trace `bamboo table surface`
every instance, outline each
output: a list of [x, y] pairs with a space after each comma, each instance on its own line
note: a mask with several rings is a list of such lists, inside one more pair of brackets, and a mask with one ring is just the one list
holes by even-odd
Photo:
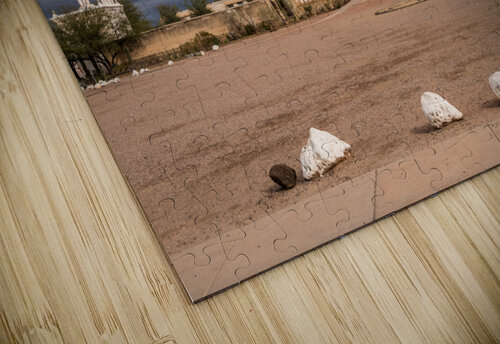
[[147, 343], [302, 342], [445, 343], [500, 342], [500, 199], [500, 168], [491, 170], [352, 234], [269, 271], [196, 305], [191, 304], [111, 154], [88, 106], [35, 0], [0, 0], [0, 342], [67, 343]]

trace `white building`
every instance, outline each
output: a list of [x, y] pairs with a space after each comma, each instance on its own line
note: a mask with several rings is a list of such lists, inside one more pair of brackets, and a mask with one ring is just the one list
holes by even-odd
[[125, 14], [123, 9], [123, 5], [116, 0], [98, 0], [97, 5], [90, 3], [90, 0], [78, 0], [79, 6], [77, 10], [71, 12], [60, 14], [56, 14], [53, 10], [50, 20], [56, 24], [60, 24], [59, 20], [64, 17], [74, 15], [82, 12], [88, 10], [98, 9], [102, 9], [109, 15], [112, 20], [117, 21], [121, 19], [125, 19], [128, 23], [128, 19]]
[[[232, 8], [247, 4], [254, 0], [220, 0], [209, 3], [206, 7], [215, 13], [218, 12], [222, 12]], [[192, 12], [188, 9], [176, 12], [176, 16], [181, 19], [186, 20], [191, 19]]]

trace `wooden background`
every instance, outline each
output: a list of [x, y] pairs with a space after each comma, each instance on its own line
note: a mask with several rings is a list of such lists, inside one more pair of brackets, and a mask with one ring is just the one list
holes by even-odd
[[35, 0], [0, 0], [0, 342], [67, 343], [147, 343], [302, 342], [445, 343], [500, 342], [500, 167], [492, 170], [366, 228], [256, 277], [230, 290], [195, 305], [190, 303], [172, 268], [164, 255], [126, 182], [118, 169], [87, 104]]

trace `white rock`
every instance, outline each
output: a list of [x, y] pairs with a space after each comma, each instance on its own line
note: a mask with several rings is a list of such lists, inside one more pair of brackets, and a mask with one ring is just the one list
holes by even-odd
[[174, 64], [175, 63], [171, 60], [169, 60], [167, 64], [170, 66]]
[[142, 67], [139, 71], [140, 74], [144, 73], [145, 71]]
[[212, 50], [213, 50], [215, 51], [219, 49], [219, 46], [217, 45], [213, 45]]
[[144, 70], [145, 72], [149, 72], [151, 71], [147, 68], [145, 68]]
[[201, 51], [198, 53], [202, 56], [206, 55], [205, 54], [205, 52], [203, 51]]
[[88, 85], [86, 89], [88, 90], [92, 90], [94, 87], [94, 85]]
[[430, 92], [424, 92], [421, 97], [421, 104], [425, 115], [430, 122], [434, 127], [439, 128], [453, 121], [459, 120], [463, 118], [463, 114], [443, 98], [437, 94]]
[[100, 89], [100, 88], [105, 86], [108, 85], [108, 82], [107, 82], [103, 80], [99, 80], [94, 86], [95, 89]]
[[139, 72], [137, 70], [133, 70], [132, 72], [132, 76], [139, 76]]
[[319, 130], [314, 128], [310, 128], [308, 141], [306, 146], [303, 147], [300, 155], [300, 159], [303, 175], [306, 180], [310, 180], [318, 176], [322, 176], [324, 172], [331, 168], [344, 159], [345, 159], [346, 153], [351, 149], [350, 145], [327, 132]]
[[121, 80], [117, 77], [113, 79], [110, 81], [114, 83], [119, 83]]
[[500, 71], [498, 71], [489, 76], [489, 83], [493, 91], [498, 98], [500, 98]]

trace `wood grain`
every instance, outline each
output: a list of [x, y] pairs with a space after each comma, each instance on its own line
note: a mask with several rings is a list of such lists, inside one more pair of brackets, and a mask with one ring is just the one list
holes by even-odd
[[445, 343], [500, 342], [500, 336], [500, 167], [492, 170], [403, 211], [254, 278], [237, 287], [195, 305], [190, 303], [113, 158], [85, 100], [35, 0], [0, 0], [0, 342], [52, 343], [111, 342], [115, 343], [276, 342], [304, 342]]

